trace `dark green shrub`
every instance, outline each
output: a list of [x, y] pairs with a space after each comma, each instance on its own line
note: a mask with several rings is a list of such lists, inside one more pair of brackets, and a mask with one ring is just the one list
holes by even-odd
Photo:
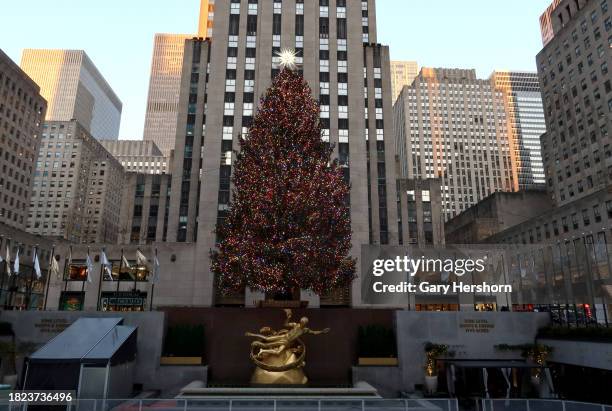
[[178, 325], [168, 327], [164, 344], [163, 356], [188, 357], [199, 357], [203, 356], [204, 346], [204, 325]]
[[363, 358], [368, 357], [376, 357], [381, 358], [396, 357], [397, 355], [396, 339], [395, 334], [392, 328], [379, 325], [370, 325], [366, 326], [360, 326], [358, 330], [358, 356]]
[[12, 324], [8, 322], [0, 322], [0, 336], [10, 336], [14, 335]]

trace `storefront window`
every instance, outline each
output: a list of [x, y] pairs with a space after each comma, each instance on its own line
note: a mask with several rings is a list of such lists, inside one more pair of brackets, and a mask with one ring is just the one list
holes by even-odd
[[148, 267], [143, 265], [139, 265], [134, 261], [128, 261], [129, 266], [125, 264], [118, 261], [111, 262], [112, 266], [112, 280], [107, 273], [104, 277], [105, 281], [133, 281], [144, 282], [148, 281], [150, 271]]
[[101, 299], [101, 307], [102, 311], [144, 311], [146, 306], [147, 298], [147, 293], [139, 291], [121, 291], [117, 292], [102, 292]]
[[83, 310], [83, 306], [85, 294], [84, 292], [68, 291], [63, 291], [60, 296], [59, 311], [79, 311]]

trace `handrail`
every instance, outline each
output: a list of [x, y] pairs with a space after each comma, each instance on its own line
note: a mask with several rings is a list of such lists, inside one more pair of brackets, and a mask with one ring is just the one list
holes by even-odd
[[[182, 398], [156, 399], [77, 399], [66, 404], [68, 410], [89, 411], [144, 411], [151, 410], [162, 411], [166, 410], [179, 411], [188, 411], [192, 409], [205, 410], [209, 408], [216, 410], [220, 409], [220, 402], [224, 409], [231, 411], [237, 406], [242, 410], [248, 410], [251, 405], [256, 410], [275, 411], [279, 408], [283, 409], [290, 403], [295, 406], [301, 403], [310, 410], [324, 411], [329, 410], [339, 411], [360, 409], [362, 411], [378, 411], [381, 407], [388, 406], [393, 409], [407, 411], [430, 411], [436, 409], [443, 411], [459, 411], [457, 399], [446, 398], [434, 399], [406, 399], [360, 398], [339, 398], [333, 397], [317, 398], [264, 398], [260, 397], [246, 398], [209, 398], [186, 399]], [[0, 401], [0, 406], [6, 406], [9, 411], [26, 409], [26, 403], [10, 402], [4, 399]]]
[[[612, 405], [568, 400], [563, 400], [551, 398], [552, 399], [520, 399], [516, 398], [506, 399], [502, 398], [494, 399], [487, 399], [483, 398], [481, 401], [482, 411], [493, 411], [502, 410], [504, 408], [494, 407], [494, 404], [524, 403], [526, 411], [540, 411], [536, 404], [540, 403], [550, 405], [552, 402], [561, 406], [556, 408], [557, 409], [565, 411], [568, 404], [573, 404], [578, 406], [583, 405], [590, 410], [594, 407], [598, 408], [602, 411], [612, 411]], [[546, 410], [551, 409], [547, 406], [541, 410]], [[515, 409], [513, 408], [504, 407], [510, 409]]]

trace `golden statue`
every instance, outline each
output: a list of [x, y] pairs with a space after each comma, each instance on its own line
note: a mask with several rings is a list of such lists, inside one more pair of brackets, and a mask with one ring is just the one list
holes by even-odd
[[246, 336], [259, 339], [252, 342], [250, 356], [256, 367], [251, 380], [252, 384], [266, 384], [289, 385], [306, 384], [308, 380], [303, 371], [305, 363], [306, 347], [300, 337], [308, 334], [317, 335], [329, 332], [329, 328], [319, 331], [312, 330], [307, 328], [308, 318], [303, 316], [298, 322], [291, 322], [292, 314], [291, 309], [285, 309], [286, 317], [283, 330], [275, 331], [268, 327], [262, 327], [258, 333], [246, 332]]

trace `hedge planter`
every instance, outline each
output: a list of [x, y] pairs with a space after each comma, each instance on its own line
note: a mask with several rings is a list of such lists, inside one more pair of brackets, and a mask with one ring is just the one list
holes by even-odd
[[202, 357], [180, 357], [166, 356], [162, 356], [160, 360], [160, 365], [170, 365], [174, 366], [179, 365], [202, 365], [203, 360]]
[[358, 366], [398, 366], [398, 359], [395, 357], [359, 357], [358, 362]]
[[438, 386], [438, 376], [436, 375], [426, 375], [425, 378], [425, 390], [427, 394], [433, 394], [437, 392]]

